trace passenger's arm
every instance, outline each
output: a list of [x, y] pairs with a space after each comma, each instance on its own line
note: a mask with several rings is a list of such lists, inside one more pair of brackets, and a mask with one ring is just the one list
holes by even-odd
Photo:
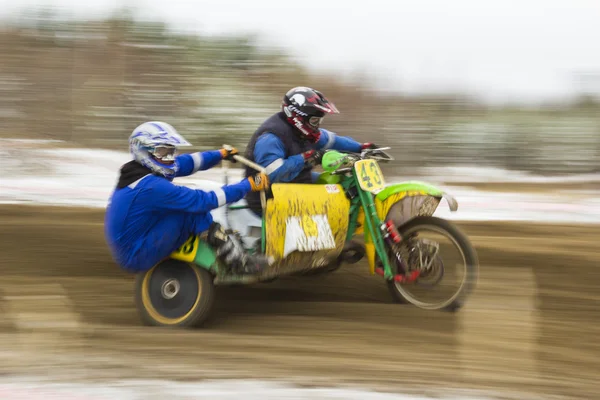
[[154, 208], [164, 210], [173, 210], [197, 213], [205, 213], [229, 203], [237, 202], [246, 196], [251, 189], [250, 181], [247, 178], [238, 183], [230, 185], [226, 185], [212, 191], [206, 191], [175, 185], [166, 180], [162, 180], [152, 187], [152, 193]]
[[175, 177], [182, 177], [191, 175], [199, 171], [207, 170], [215, 166], [222, 160], [223, 156], [221, 150], [215, 150], [211, 151], [197, 152], [195, 153], [179, 155], [176, 159], [179, 164], [179, 169]]

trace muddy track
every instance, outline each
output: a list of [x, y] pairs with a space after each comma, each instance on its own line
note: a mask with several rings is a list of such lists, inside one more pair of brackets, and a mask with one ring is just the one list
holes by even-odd
[[17, 206], [1, 206], [0, 211], [0, 266], [3, 278], [0, 287], [0, 374], [63, 374], [71, 379], [94, 380], [111, 377], [195, 379], [206, 377], [248, 377], [292, 380], [302, 384], [332, 383], [362, 385], [391, 391], [422, 392], [427, 388], [436, 393], [447, 388], [475, 389], [515, 398], [560, 396], [593, 399], [600, 390], [600, 317], [599, 226], [526, 225], [514, 223], [463, 223], [459, 226], [470, 235], [480, 254], [481, 274], [477, 291], [465, 308], [457, 314], [420, 311], [411, 306], [393, 304], [382, 280], [368, 275], [362, 262], [323, 277], [287, 278], [269, 284], [218, 289], [217, 312], [204, 330], [186, 331], [141, 327], [133, 305], [133, 278], [119, 271], [109, 256], [102, 235], [102, 210]]

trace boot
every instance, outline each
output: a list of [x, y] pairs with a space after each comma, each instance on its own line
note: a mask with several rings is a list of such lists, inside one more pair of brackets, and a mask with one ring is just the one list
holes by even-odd
[[258, 255], [249, 255], [245, 250], [242, 244], [240, 236], [235, 234], [230, 230], [225, 230], [218, 222], [213, 222], [209, 229], [207, 237], [207, 241], [215, 250], [217, 255], [233, 272], [255, 274], [259, 273], [267, 267], [268, 263], [265, 257]]

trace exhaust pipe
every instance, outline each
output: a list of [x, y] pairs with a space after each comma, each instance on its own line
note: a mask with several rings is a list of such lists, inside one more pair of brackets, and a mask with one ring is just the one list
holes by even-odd
[[349, 241], [345, 246], [338, 258], [338, 262], [344, 262], [350, 264], [354, 264], [360, 261], [365, 255], [365, 249], [363, 245], [359, 243], [354, 241]]

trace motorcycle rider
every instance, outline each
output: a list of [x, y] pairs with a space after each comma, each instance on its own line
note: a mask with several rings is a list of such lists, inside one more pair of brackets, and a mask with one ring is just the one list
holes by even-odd
[[[340, 113], [335, 105], [331, 102], [319, 91], [308, 87], [294, 87], [283, 96], [282, 109], [267, 119], [255, 132], [251, 138], [246, 150], [245, 157], [265, 168], [271, 183], [279, 182], [298, 183], [313, 183], [318, 175], [312, 172], [313, 167], [319, 164], [325, 150], [330, 149], [358, 153], [364, 149], [377, 147], [372, 143], [360, 143], [349, 137], [338, 136], [334, 133], [319, 127], [325, 115]], [[249, 208], [258, 215], [262, 215], [260, 197], [258, 193], [249, 193], [246, 197]], [[245, 172], [245, 177], [251, 176], [253, 169], [246, 167]], [[270, 189], [267, 193], [267, 198], [272, 196]]]
[[111, 195], [105, 216], [105, 237], [115, 261], [126, 271], [135, 273], [148, 270], [181, 246], [193, 235], [207, 232], [207, 241], [228, 266], [245, 273], [259, 272], [266, 264], [259, 256], [248, 256], [238, 238], [213, 220], [210, 211], [226, 204], [238, 201], [249, 192], [265, 190], [269, 184], [268, 177], [261, 173], [250, 176], [238, 183], [224, 186], [213, 191], [196, 190], [173, 184], [172, 179], [212, 168], [223, 159], [233, 161], [233, 156], [239, 152], [234, 148], [177, 155], [178, 147], [192, 145], [178, 133], [173, 126], [161, 121], [144, 122], [134, 129], [129, 138], [129, 149], [134, 159], [121, 167], [118, 181]]

